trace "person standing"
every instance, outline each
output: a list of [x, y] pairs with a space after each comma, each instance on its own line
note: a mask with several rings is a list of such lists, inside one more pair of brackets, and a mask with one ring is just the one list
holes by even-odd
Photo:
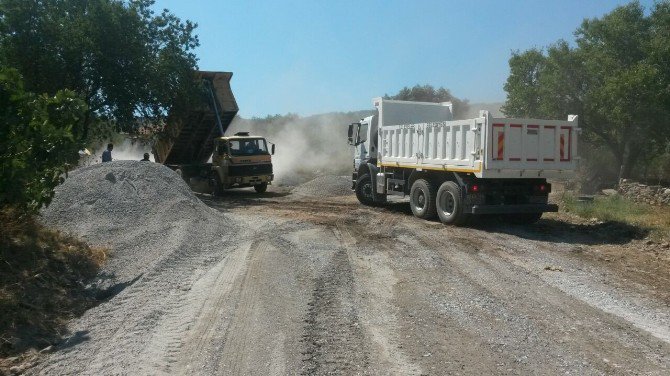
[[150, 159], [150, 157], [149, 153], [144, 153], [143, 158], [141, 161], [150, 161], [149, 157]]
[[113, 144], [111, 143], [109, 143], [106, 150], [102, 152], [102, 162], [111, 162], [112, 160], [112, 155], [111, 153], [113, 149]]

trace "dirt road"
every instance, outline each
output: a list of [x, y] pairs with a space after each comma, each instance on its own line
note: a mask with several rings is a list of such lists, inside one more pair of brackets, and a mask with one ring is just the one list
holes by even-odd
[[552, 218], [528, 227], [491, 223], [475, 228], [456, 228], [412, 218], [408, 205], [392, 204], [383, 208], [362, 207], [352, 196], [336, 196], [322, 199], [275, 190], [261, 197], [249, 192], [233, 192], [225, 198], [200, 197], [206, 204], [226, 214], [238, 230], [224, 242], [203, 243], [203, 252], [183, 258], [171, 269], [157, 265], [153, 273], [145, 273], [72, 325], [73, 335], [30, 372], [40, 374], [212, 374], [267, 375], [302, 374], [576, 374], [670, 374], [670, 288], [667, 255], [650, 254], [612, 259], [610, 249], [632, 241], [625, 229], [606, 228], [601, 225], [570, 225]]

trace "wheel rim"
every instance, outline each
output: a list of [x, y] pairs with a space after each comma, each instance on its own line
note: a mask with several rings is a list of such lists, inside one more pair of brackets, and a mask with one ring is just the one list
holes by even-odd
[[426, 197], [424, 192], [420, 189], [417, 190], [416, 203], [416, 207], [421, 211], [425, 208], [426, 202]]
[[365, 183], [362, 188], [362, 192], [365, 197], [369, 199], [372, 199], [373, 197], [372, 188], [372, 184], [368, 182], [369, 183]]
[[440, 198], [439, 202], [440, 206], [439, 210], [447, 217], [451, 216], [455, 210], [455, 198], [451, 192], [443, 192]]

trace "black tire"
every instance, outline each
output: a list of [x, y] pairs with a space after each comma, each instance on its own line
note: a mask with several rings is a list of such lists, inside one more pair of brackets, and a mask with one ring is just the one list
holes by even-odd
[[436, 217], [436, 208], [435, 204], [436, 190], [434, 184], [424, 179], [417, 179], [412, 185], [410, 192], [410, 206], [413, 213], [416, 217], [424, 219], [432, 219]]
[[543, 213], [520, 213], [508, 215], [506, 218], [510, 222], [514, 224], [520, 224], [524, 225], [533, 224], [537, 222], [541, 217]]
[[355, 189], [356, 196], [360, 203], [366, 205], [371, 206], [375, 204], [374, 195], [374, 191], [371, 178], [369, 174], [364, 174], [357, 179]]
[[461, 189], [455, 182], [447, 181], [440, 185], [436, 195], [436, 211], [442, 223], [454, 225], [462, 225], [467, 223], [470, 215], [463, 213], [463, 203]]
[[263, 193], [267, 191], [268, 183], [265, 182], [260, 184], [254, 185], [254, 188], [257, 193]]

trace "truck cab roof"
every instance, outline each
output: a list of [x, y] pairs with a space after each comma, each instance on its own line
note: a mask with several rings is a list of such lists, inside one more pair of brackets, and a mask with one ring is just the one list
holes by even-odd
[[264, 137], [263, 136], [259, 136], [251, 135], [245, 134], [247, 135], [237, 135], [229, 136], [219, 137], [216, 139], [226, 141], [226, 140], [245, 139], [260, 139], [258, 138], [264, 139]]

